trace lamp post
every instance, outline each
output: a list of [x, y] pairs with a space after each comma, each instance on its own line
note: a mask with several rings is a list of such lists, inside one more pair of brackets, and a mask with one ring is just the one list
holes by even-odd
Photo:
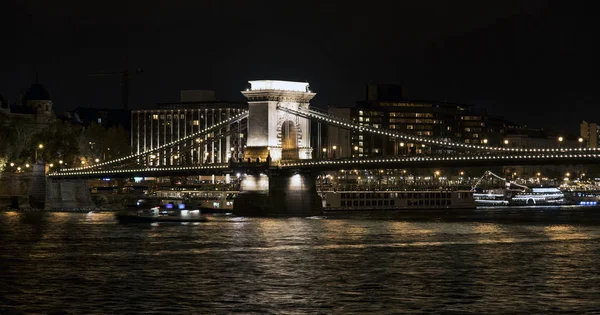
[[401, 155], [405, 155], [404, 152], [404, 148], [405, 144], [404, 142], [400, 142], [399, 147], [400, 145], [401, 151]]
[[583, 143], [584, 139], [581, 137], [578, 138], [579, 146], [581, 148], [583, 147]]
[[327, 150], [328, 149], [324, 148], [322, 150], [323, 154], [322, 152], [322, 159], [325, 159]]
[[562, 143], [564, 139], [562, 136], [559, 136], [558, 139], [559, 145], [559, 149], [562, 148]]
[[358, 153], [359, 147], [358, 146], [354, 146], [355, 153], [355, 157], [358, 157]]
[[509, 141], [510, 140], [506, 139], [503, 141], [505, 146], [507, 147], [509, 143]]
[[43, 149], [44, 147], [44, 145], [43, 144], [39, 144], [35, 150], [35, 163], [37, 163], [38, 157], [38, 149]]
[[336, 159], [336, 151], [337, 147], [338, 146], [334, 145], [332, 147], [332, 158], [335, 159]]
[[487, 146], [488, 142], [488, 139], [484, 139], [482, 140], [483, 144], [486, 144]]

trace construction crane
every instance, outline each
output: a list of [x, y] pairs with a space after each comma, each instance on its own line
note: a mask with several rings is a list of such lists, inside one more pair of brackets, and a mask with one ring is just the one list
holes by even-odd
[[122, 103], [123, 109], [128, 109], [129, 99], [129, 80], [130, 76], [139, 74], [143, 73], [143, 69], [138, 68], [133, 71], [129, 71], [127, 65], [126, 61], [126, 66], [124, 70], [119, 72], [107, 72], [90, 74], [87, 76], [117, 76], [117, 75], [121, 76], [121, 93]]

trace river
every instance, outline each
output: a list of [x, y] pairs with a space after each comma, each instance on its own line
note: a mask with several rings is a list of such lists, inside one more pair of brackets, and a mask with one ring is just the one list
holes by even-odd
[[600, 208], [565, 207], [561, 208], [527, 208], [483, 209], [465, 212], [392, 213], [374, 214], [357, 213], [308, 218], [223, 218], [197, 224], [118, 224], [111, 213], [0, 213], [0, 314], [121, 314], [134, 313], [157, 314], [337, 314], [484, 313], [499, 314], [596, 313], [600, 311]]

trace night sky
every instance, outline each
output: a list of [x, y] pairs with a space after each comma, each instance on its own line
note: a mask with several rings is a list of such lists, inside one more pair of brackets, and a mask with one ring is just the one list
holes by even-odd
[[317, 95], [312, 103], [320, 107], [351, 105], [363, 98], [363, 85], [369, 82], [400, 83], [408, 88], [410, 98], [470, 103], [495, 115], [501, 115], [518, 123], [560, 131], [576, 132], [582, 119], [600, 122], [599, 31], [594, 2], [572, 1], [436, 1], [430, 0], [408, 1], [235, 1], [229, 0], [160, 1], [89, 1], [7, 0], [0, 3], [0, 71], [0, 93], [12, 101], [35, 80], [34, 70], [37, 66], [41, 83], [48, 88], [58, 112], [82, 106], [120, 108], [120, 77], [90, 77], [92, 73], [122, 71], [127, 55], [130, 69], [143, 68], [145, 72], [131, 79], [131, 108], [147, 108], [158, 102], [178, 101], [180, 89], [215, 89], [220, 100], [243, 101], [240, 92], [252, 79], [275, 79], [308, 81]]

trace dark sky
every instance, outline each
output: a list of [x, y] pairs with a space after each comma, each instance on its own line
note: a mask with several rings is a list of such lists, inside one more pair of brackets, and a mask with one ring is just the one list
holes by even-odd
[[7, 0], [0, 3], [0, 55], [0, 93], [12, 101], [35, 80], [33, 65], [37, 64], [41, 82], [47, 87], [58, 111], [83, 106], [118, 108], [120, 104], [120, 77], [91, 77], [87, 74], [122, 70], [127, 56], [130, 68], [144, 68], [144, 74], [131, 78], [131, 108], [149, 107], [158, 102], [178, 101], [180, 89], [214, 89], [221, 100], [244, 100], [240, 92], [251, 79], [275, 79], [308, 81], [317, 93], [314, 104], [323, 107], [330, 105], [350, 105], [361, 99], [363, 86], [366, 82], [400, 83], [408, 87], [410, 98], [472, 103], [492, 114], [499, 115], [531, 126], [576, 132], [582, 119], [600, 121], [599, 38], [594, 2], [505, 0], [499, 1], [436, 1], [432, 0], [396, 1], [239, 1], [227, 0], [205, 1], [115, 1]]

